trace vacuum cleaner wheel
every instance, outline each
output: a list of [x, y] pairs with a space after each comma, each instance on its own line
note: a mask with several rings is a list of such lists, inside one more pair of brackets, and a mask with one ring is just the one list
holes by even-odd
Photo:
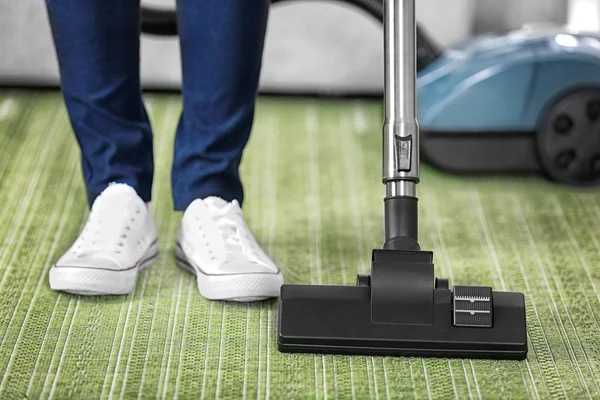
[[600, 185], [600, 89], [591, 88], [578, 90], [563, 97], [554, 104], [546, 113], [537, 133], [537, 146], [541, 163], [549, 177], [553, 180], [573, 185], [588, 186]]

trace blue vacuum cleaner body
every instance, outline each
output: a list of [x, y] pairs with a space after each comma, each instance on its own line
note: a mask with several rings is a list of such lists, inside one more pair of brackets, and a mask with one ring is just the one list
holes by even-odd
[[418, 118], [423, 138], [421, 149], [423, 160], [446, 171], [469, 173], [508, 172], [526, 172], [543, 173], [553, 180], [576, 185], [596, 185], [600, 183], [600, 125], [598, 119], [600, 112], [600, 34], [577, 33], [555, 28], [543, 30], [526, 30], [513, 32], [506, 35], [485, 35], [458, 44], [442, 52], [438, 58], [418, 73]]

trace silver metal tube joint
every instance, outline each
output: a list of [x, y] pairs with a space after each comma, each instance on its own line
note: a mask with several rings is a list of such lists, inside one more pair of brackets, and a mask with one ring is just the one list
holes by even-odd
[[400, 181], [390, 181], [386, 183], [386, 197], [396, 197], [401, 196], [416, 197], [416, 184], [414, 181], [402, 180]]
[[385, 0], [384, 19], [384, 56], [385, 116], [383, 130], [383, 183], [408, 180], [414, 182], [419, 182], [419, 128], [416, 116], [416, 33], [415, 0]]

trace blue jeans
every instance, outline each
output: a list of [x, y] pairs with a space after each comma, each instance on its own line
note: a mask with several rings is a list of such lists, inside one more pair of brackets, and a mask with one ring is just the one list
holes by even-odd
[[[176, 133], [172, 180], [174, 206], [176, 210], [184, 210], [194, 199], [217, 196], [229, 201], [236, 199], [243, 202], [243, 190], [238, 171], [244, 147], [247, 143], [252, 126], [269, 5], [269, 0], [178, 0], [177, 4], [182, 60], [183, 90], [183, 110]], [[151, 201], [153, 170], [152, 130], [142, 101], [139, 66], [139, 0], [47, 0], [47, 8], [59, 63], [62, 91], [73, 129], [82, 152], [82, 168], [90, 204], [112, 182], [126, 183], [134, 187], [145, 202]]]

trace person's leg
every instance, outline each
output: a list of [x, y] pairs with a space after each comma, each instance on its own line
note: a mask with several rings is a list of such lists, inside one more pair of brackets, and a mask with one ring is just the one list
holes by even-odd
[[139, 4], [132, 0], [47, 0], [47, 6], [60, 67], [62, 91], [71, 122], [82, 151], [82, 166], [91, 210], [84, 228], [72, 246], [58, 260], [49, 271], [49, 284], [52, 289], [84, 295], [125, 294], [134, 290], [140, 270], [155, 262], [158, 249], [157, 229], [146, 203], [150, 201], [153, 170], [152, 139], [150, 126], [142, 101], [139, 78]]
[[96, 197], [112, 182], [126, 183], [133, 187], [144, 201], [150, 202], [153, 170], [152, 138], [150, 124], [142, 102], [139, 69], [139, 0], [46, 0], [48, 13], [59, 63], [62, 91], [73, 129], [81, 148], [83, 173], [87, 189], [88, 200], [91, 205]]
[[238, 172], [243, 150], [247, 143], [252, 126], [269, 5], [269, 0], [242, 1], [238, 0], [177, 0], [178, 19], [182, 56], [183, 88], [183, 111], [176, 135], [174, 162], [172, 172], [173, 196], [176, 210], [185, 210], [194, 199], [216, 196], [228, 201], [234, 200], [243, 201], [243, 191]]
[[178, 0], [178, 10], [182, 52], [184, 109], [177, 132], [174, 163], [172, 174], [174, 203], [177, 210], [185, 210], [178, 235], [175, 253], [177, 264], [196, 275], [200, 294], [208, 299], [242, 301], [252, 301], [277, 296], [283, 281], [283, 276], [275, 264], [257, 243], [244, 220], [240, 204], [243, 200], [243, 191], [238, 169], [252, 126], [269, 5], [269, 0]]

